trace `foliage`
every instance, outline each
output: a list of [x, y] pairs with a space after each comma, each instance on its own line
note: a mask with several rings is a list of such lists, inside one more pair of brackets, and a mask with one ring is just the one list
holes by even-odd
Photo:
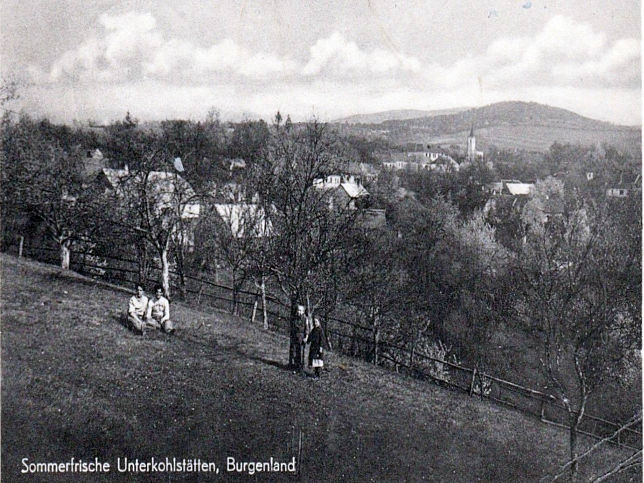
[[100, 210], [96, 201], [95, 190], [84, 185], [82, 158], [83, 154], [82, 149], [72, 145], [73, 138], [67, 129], [55, 127], [45, 121], [36, 122], [27, 117], [23, 117], [15, 124], [6, 119], [2, 126], [3, 215], [15, 221], [21, 217], [33, 215], [43, 223], [51, 239], [57, 243], [61, 250], [61, 267], [69, 268], [69, 250], [72, 244], [91, 237], [92, 231], [96, 229], [96, 216]]
[[[613, 372], [621, 372], [630, 350], [639, 348], [641, 344], [640, 325], [641, 264], [638, 250], [630, 247], [623, 229], [616, 225], [607, 206], [593, 208], [578, 200], [565, 200], [558, 210], [548, 209], [557, 203], [556, 193], [561, 193], [561, 183], [546, 181], [538, 186], [524, 210], [524, 222], [527, 226], [526, 241], [516, 258], [516, 269], [519, 276], [520, 297], [518, 301], [527, 332], [539, 343], [542, 368], [550, 389], [568, 410], [571, 428], [570, 439], [571, 460], [576, 457], [576, 430], [584, 415], [589, 396], [602, 385]], [[641, 248], [641, 226], [639, 238], [635, 246]]]

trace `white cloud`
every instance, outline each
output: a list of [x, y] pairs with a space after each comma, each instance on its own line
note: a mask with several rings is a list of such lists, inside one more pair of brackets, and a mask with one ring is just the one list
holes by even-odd
[[632, 86], [639, 83], [640, 46], [636, 39], [621, 39], [609, 46], [605, 34], [593, 30], [590, 26], [556, 15], [534, 36], [506, 37], [495, 40], [480, 55], [471, 55], [444, 65], [382, 48], [364, 49], [338, 32], [317, 40], [309, 49], [308, 59], [299, 63], [289, 57], [269, 52], [254, 52], [230, 39], [224, 39], [208, 47], [199, 46], [188, 40], [163, 37], [152, 13], [130, 13], [119, 15], [101, 15], [99, 22], [103, 29], [102, 35], [89, 37], [76, 48], [63, 54], [50, 68], [50, 79], [55, 82], [65, 79], [76, 81], [103, 81], [116, 82], [152, 79], [198, 84], [215, 80], [231, 82], [237, 77], [253, 81], [263, 80], [298, 79], [305, 84], [317, 79], [344, 79], [349, 82], [387, 78], [394, 80], [401, 86], [413, 87], [428, 83], [436, 88], [449, 89], [466, 86], [489, 88], [557, 85]]
[[[204, 47], [189, 39], [165, 36], [151, 13], [128, 13], [121, 15], [102, 15], [99, 19], [101, 31], [89, 36], [75, 48], [64, 53], [48, 69], [33, 64], [26, 69], [34, 83], [49, 83], [59, 97], [42, 97], [58, 104], [61, 112], [75, 106], [77, 117], [87, 117], [83, 112], [96, 116], [102, 108], [123, 113], [128, 109], [140, 116], [187, 116], [213, 105], [230, 110], [257, 112], [266, 116], [278, 109], [303, 117], [309, 117], [314, 111], [333, 117], [346, 114], [398, 108], [438, 108], [468, 105], [479, 105], [506, 99], [532, 100], [571, 108], [594, 117], [604, 117], [606, 98], [617, 111], [614, 122], [639, 123], [640, 61], [640, 43], [637, 39], [623, 38], [610, 43], [603, 34], [582, 23], [560, 16], [552, 17], [536, 35], [497, 38], [484, 51], [440, 64], [428, 57], [429, 52], [415, 52], [415, 56], [378, 47], [365, 47], [337, 32], [319, 39], [309, 47], [301, 61], [280, 53], [255, 51], [227, 37]], [[71, 81], [75, 95], [61, 94]], [[638, 103], [628, 108], [631, 101]]]
[[103, 15], [98, 19], [105, 32], [102, 36], [89, 38], [76, 48], [65, 53], [50, 68], [50, 77], [53, 82], [65, 79], [75, 81], [117, 81], [156, 78], [172, 81], [188, 78], [210, 80], [210, 74], [223, 73], [242, 76], [253, 79], [262, 79], [272, 74], [287, 75], [297, 68], [292, 60], [267, 53], [253, 53], [228, 38], [207, 48], [201, 47], [187, 40], [175, 39], [166, 40], [157, 27], [156, 21], [150, 13], [127, 13], [115, 16]]
[[359, 48], [355, 42], [346, 40], [342, 35], [336, 32], [327, 38], [318, 40], [310, 49], [310, 58], [301, 71], [303, 75], [307, 76], [326, 75], [324, 76], [342, 77], [348, 75], [368, 75], [394, 73], [401, 71], [414, 74], [421, 70], [421, 63], [417, 58], [395, 53], [382, 49], [375, 49], [370, 52], [366, 52]]
[[447, 66], [433, 65], [424, 72], [428, 80], [439, 87], [451, 87], [471, 84], [475, 78], [485, 88], [522, 88], [532, 86], [572, 86], [581, 84], [599, 87], [635, 86], [639, 84], [640, 54], [639, 41], [634, 39], [620, 39], [612, 45], [607, 45], [605, 34], [594, 32], [589, 25], [577, 23], [565, 17], [554, 16], [535, 37], [500, 38], [491, 43], [485, 52], [478, 56], [467, 57]]

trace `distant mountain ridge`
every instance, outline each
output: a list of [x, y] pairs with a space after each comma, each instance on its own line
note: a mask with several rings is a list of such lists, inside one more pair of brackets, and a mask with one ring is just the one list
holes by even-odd
[[457, 108], [434, 110], [420, 110], [414, 109], [392, 110], [366, 114], [358, 114], [331, 121], [333, 123], [366, 124], [372, 124], [395, 120], [403, 120], [429, 117], [452, 114], [460, 112], [469, 109], [467, 106], [461, 108]]
[[507, 101], [476, 108], [466, 109], [451, 113], [416, 118], [389, 120], [377, 123], [354, 125], [343, 125], [343, 129], [364, 135], [380, 135], [397, 144], [403, 144], [411, 142], [427, 144], [464, 145], [471, 128], [474, 127], [478, 149], [484, 149], [492, 145], [502, 148], [544, 152], [555, 142], [586, 144], [608, 143], [633, 154], [641, 152], [641, 127], [622, 126], [585, 117], [568, 110], [532, 102]]

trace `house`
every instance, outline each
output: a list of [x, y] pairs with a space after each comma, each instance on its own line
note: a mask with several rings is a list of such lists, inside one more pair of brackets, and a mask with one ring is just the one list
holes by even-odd
[[[150, 194], [153, 198], [156, 210], [160, 211], [175, 205], [182, 205], [181, 219], [191, 219], [199, 217], [200, 211], [200, 204], [193, 189], [187, 181], [178, 174], [164, 171], [152, 171], [147, 174], [147, 186], [151, 189]], [[101, 183], [108, 189], [114, 190], [120, 194], [125, 194], [128, 185], [141, 186], [144, 174], [131, 172], [127, 167], [123, 169], [103, 168], [97, 177], [97, 182]]]
[[[234, 181], [230, 181], [213, 187], [210, 192], [210, 197], [222, 203], [232, 203], [246, 201], [248, 197], [246, 189], [244, 185]], [[253, 198], [253, 202], [257, 202], [257, 194]]]
[[239, 158], [235, 158], [233, 159], [229, 159], [229, 171], [232, 172], [236, 169], [238, 169], [242, 170], [246, 168], [246, 163], [244, 159]]
[[534, 183], [524, 183], [518, 180], [503, 180], [489, 184], [485, 187], [492, 196], [487, 201], [483, 209], [483, 213], [487, 216], [492, 210], [496, 210], [499, 205], [497, 199], [502, 206], [507, 200], [511, 200], [512, 206], [521, 206], [534, 189]]
[[616, 198], [624, 198], [628, 196], [629, 196], [629, 190], [630, 189], [617, 187], [618, 188], [608, 188], [606, 191], [606, 195], [607, 197]]
[[229, 229], [234, 238], [252, 237], [256, 238], [269, 236], [271, 232], [271, 225], [262, 207], [255, 203], [215, 203], [214, 207], [218, 215]]
[[384, 169], [393, 170], [406, 170], [416, 172], [424, 170], [444, 172], [451, 171], [458, 171], [460, 166], [452, 157], [438, 149], [423, 151], [409, 151], [405, 153], [391, 153], [391, 161], [386, 161], [382, 163]]
[[319, 178], [314, 180], [313, 184], [315, 188], [327, 190], [330, 194], [329, 199], [329, 204], [330, 208], [337, 206], [347, 206], [352, 209], [355, 209], [369, 197], [369, 193], [362, 184], [361, 177], [353, 174], [331, 174], [323, 178]]
[[[176, 227], [173, 236], [179, 237], [188, 251], [194, 250], [194, 230], [195, 222], [201, 212], [201, 206], [194, 191], [188, 182], [176, 173], [171, 173], [164, 171], [151, 171], [147, 176], [147, 185], [153, 211], [157, 214], [161, 214], [166, 210], [176, 208], [181, 209], [181, 230]], [[132, 186], [132, 190], [139, 190], [142, 185], [143, 175], [139, 173], [133, 173], [127, 168], [121, 169], [102, 168], [95, 181], [104, 186], [105, 190], [114, 192], [119, 196], [123, 197], [128, 194], [128, 187]]]
[[509, 194], [513, 196], [527, 196], [533, 191], [534, 187], [534, 183], [525, 183], [518, 182], [514, 183], [505, 183], [505, 187]]
[[428, 162], [433, 162], [443, 155], [442, 153], [433, 151], [413, 151], [411, 152], [407, 152], [407, 157], [412, 158], [418, 161], [420, 161], [424, 159], [430, 161]]
[[499, 196], [503, 195], [516, 196], [526, 196], [530, 194], [534, 188], [534, 183], [524, 183], [518, 180], [501, 180], [501, 181], [492, 183], [487, 186], [488, 191], [493, 195]]
[[[606, 189], [606, 196], [610, 198], [625, 198], [630, 196], [633, 194], [641, 194], [641, 176], [639, 173], [633, 180], [633, 175], [630, 176], [622, 174], [618, 183], [612, 187]], [[630, 178], [630, 182], [624, 179], [626, 178]]]
[[349, 162], [345, 169], [345, 173], [356, 175], [360, 177], [361, 181], [368, 183], [376, 180], [378, 176], [378, 170], [371, 164], [362, 162], [358, 163], [354, 162]]
[[[152, 205], [152, 209], [155, 214], [160, 215], [166, 210], [177, 208], [181, 210], [182, 230], [174, 232], [174, 236], [180, 237], [184, 246], [191, 252], [194, 248], [194, 225], [201, 212], [201, 206], [194, 191], [187, 181], [176, 173], [160, 171], [152, 171], [147, 174], [146, 188]], [[103, 186], [106, 191], [112, 191], [122, 198], [128, 195], [128, 189], [136, 190], [134, 194], [143, 187], [143, 174], [131, 172], [127, 167], [123, 169], [103, 168], [99, 173], [95, 182]]]
[[104, 157], [103, 153], [97, 148], [93, 150], [88, 150], [85, 157], [83, 161], [83, 174], [86, 179], [95, 177], [101, 170], [107, 166], [108, 159]]

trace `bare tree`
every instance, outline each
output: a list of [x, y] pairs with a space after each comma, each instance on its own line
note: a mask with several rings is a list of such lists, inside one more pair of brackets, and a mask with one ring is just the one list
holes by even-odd
[[156, 252], [159, 258], [161, 267], [161, 282], [166, 296], [170, 297], [170, 252], [173, 241], [181, 240], [182, 245], [187, 227], [186, 220], [195, 218], [200, 212], [199, 197], [190, 186], [170, 165], [171, 155], [165, 150], [165, 146], [155, 139], [150, 139], [137, 146], [138, 158], [133, 169], [118, 170], [112, 173], [115, 184], [113, 192], [114, 212], [118, 217], [121, 224], [129, 226], [132, 231], [138, 233]]
[[2, 153], [3, 189], [3, 198], [20, 212], [36, 216], [45, 226], [52, 240], [56, 242], [60, 250], [60, 264], [63, 269], [69, 269], [71, 248], [74, 243], [90, 237], [94, 227], [94, 215], [97, 203], [93, 189], [83, 184], [82, 170], [83, 166], [82, 150], [78, 147], [66, 147], [55, 137], [46, 132], [50, 126], [47, 122], [37, 123], [27, 118], [23, 118], [17, 123], [13, 124], [7, 121], [3, 125], [3, 149]]
[[239, 202], [235, 203], [215, 203], [215, 209], [218, 216], [215, 223], [216, 257], [228, 268], [232, 278], [233, 314], [238, 312], [239, 293], [251, 274], [254, 265], [253, 260], [262, 257], [258, 252], [261, 248], [261, 238], [267, 235], [266, 218], [260, 205], [254, 203]]
[[288, 301], [290, 317], [290, 362], [293, 363], [298, 341], [297, 313], [298, 305], [303, 303], [307, 293], [312, 293], [317, 272], [332, 260], [335, 250], [341, 246], [348, 228], [352, 226], [353, 212], [348, 206], [335, 206], [330, 210], [329, 191], [316, 186], [315, 181], [325, 177], [337, 168], [337, 157], [333, 138], [327, 131], [326, 126], [313, 122], [301, 128], [288, 128], [280, 124], [281, 116], [275, 124], [272, 138], [268, 148], [254, 162], [253, 180], [271, 226], [270, 244], [267, 248], [266, 270], [277, 282]]
[[593, 210], [573, 200], [564, 200], [560, 186], [550, 181], [548, 185], [537, 187], [535, 197], [525, 206], [523, 218], [527, 225], [526, 241], [518, 254], [516, 268], [520, 278], [516, 286], [522, 290], [518, 303], [529, 335], [537, 341], [541, 350], [541, 363], [548, 388], [563, 405], [568, 414], [571, 479], [575, 477], [577, 470], [577, 433], [584, 416], [589, 397], [605, 380], [622, 371], [630, 352], [640, 347], [639, 288], [641, 284], [640, 272], [633, 269], [633, 265], [641, 267], [637, 248], [632, 246], [633, 239], [624, 232], [623, 227], [611, 222], [610, 211]]
[[345, 272], [343, 288], [343, 302], [350, 304], [358, 314], [361, 320], [365, 321], [372, 330], [372, 361], [376, 366], [380, 361], [380, 344], [383, 327], [391, 315], [396, 314], [398, 318], [406, 316], [406, 312], [412, 308], [408, 306], [409, 299], [406, 294], [407, 275], [402, 266], [396, 247], [394, 235], [387, 230], [379, 230], [356, 234], [360, 238], [354, 241], [355, 253], [349, 268]]

